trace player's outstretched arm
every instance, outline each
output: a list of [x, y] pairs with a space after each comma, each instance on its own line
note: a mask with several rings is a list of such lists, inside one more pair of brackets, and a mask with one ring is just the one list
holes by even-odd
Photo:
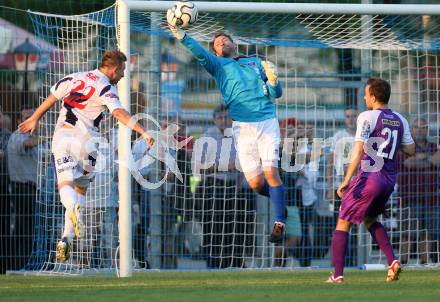
[[132, 121], [132, 117], [125, 109], [119, 108], [114, 110], [113, 109], [112, 115], [119, 121], [130, 128], [131, 129], [137, 132], [145, 139], [147, 143], [150, 148], [154, 145], [154, 140], [142, 126], [138, 123], [133, 120]]
[[171, 9], [168, 9], [167, 14], [167, 20], [170, 31], [195, 57], [198, 61], [210, 74], [215, 75], [215, 73], [219, 68], [217, 57], [200, 45], [197, 41], [192, 38], [176, 25], [177, 19]]
[[18, 128], [21, 133], [25, 133], [29, 132], [32, 135], [36, 128], [41, 117], [55, 104], [58, 99], [52, 94], [50, 94], [46, 99], [37, 109], [32, 115], [32, 116], [25, 120], [25, 121], [18, 125]]

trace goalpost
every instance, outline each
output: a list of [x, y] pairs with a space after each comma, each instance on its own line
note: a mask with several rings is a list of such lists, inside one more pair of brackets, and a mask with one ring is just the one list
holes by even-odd
[[[201, 13], [232, 13], [279, 14], [315, 14], [322, 18], [323, 15], [337, 15], [333, 19], [338, 20], [338, 16], [359, 14], [364, 16], [371, 15], [381, 16], [384, 15], [440, 15], [440, 6], [436, 5], [376, 5], [354, 4], [323, 4], [287, 3], [274, 3], [220, 2], [194, 2]], [[118, 11], [118, 21], [120, 41], [119, 46], [122, 51], [129, 54], [130, 50], [130, 11], [164, 12], [171, 6], [173, 2], [165, 1], [129, 1], [119, 0], [117, 5]], [[128, 95], [130, 83], [128, 76], [120, 83], [120, 90], [124, 95]], [[366, 31], [360, 33], [358, 39], [371, 39], [371, 28], [366, 27]], [[131, 272], [128, 260], [124, 269], [121, 262], [121, 276], [129, 276]], [[350, 47], [350, 43], [344, 44], [344, 40], [342, 44], [335, 43], [335, 47]], [[380, 49], [387, 49], [382, 39], [377, 47]], [[123, 248], [128, 252], [123, 254], [127, 257], [131, 256], [129, 246]], [[120, 218], [130, 222], [129, 213], [125, 213], [125, 217]], [[320, 31], [316, 29], [315, 34], [320, 39]], [[331, 40], [326, 37], [327, 42], [331, 45]], [[362, 48], [366, 46], [361, 44], [357, 47]], [[123, 257], [121, 245], [121, 258]], [[129, 207], [129, 201], [127, 201], [127, 207]], [[125, 143], [129, 144], [128, 138]]]
[[[311, 4], [299, 3], [195, 2], [199, 12], [199, 20], [187, 32], [207, 47], [215, 31], [223, 30], [233, 35], [241, 53], [265, 57], [275, 62], [279, 69], [284, 95], [276, 104], [284, 135], [293, 129], [301, 127], [318, 137], [327, 138], [344, 127], [344, 107], [362, 108], [363, 81], [370, 76], [380, 76], [390, 81], [393, 88], [391, 108], [404, 112], [409, 118], [422, 117], [430, 122], [430, 138], [440, 142], [439, 73], [440, 5]], [[93, 184], [87, 201], [105, 200], [117, 185], [119, 197], [119, 251], [112, 244], [107, 255], [93, 246], [103, 238], [100, 227], [106, 225], [105, 216], [116, 216], [116, 205], [110, 212], [107, 204], [90, 210], [92, 217], [87, 245], [92, 245], [86, 257], [87, 267], [94, 271], [91, 263], [98, 261], [100, 268], [115, 270], [115, 262], [121, 278], [133, 275], [134, 258], [154, 268], [202, 268], [200, 259], [206, 256], [220, 267], [261, 268], [280, 266], [329, 266], [328, 245], [334, 212], [332, 200], [327, 200], [325, 171], [330, 150], [324, 152], [313, 182], [317, 197], [309, 206], [302, 197], [288, 207], [290, 216], [302, 220], [291, 233], [299, 233], [300, 244], [278, 249], [267, 243], [271, 213], [268, 201], [249, 193], [245, 187], [240, 190], [229, 182], [221, 182], [220, 189], [225, 192], [224, 204], [212, 202], [203, 196], [213, 193], [197, 186], [205, 183], [188, 168], [191, 158], [190, 150], [177, 160], [184, 179], [184, 184], [175, 178], [169, 180], [161, 189], [141, 192], [149, 202], [145, 209], [141, 202], [132, 205], [132, 188], [137, 185], [128, 169], [118, 165], [118, 184], [112, 181], [117, 169], [111, 167], [101, 183]], [[130, 58], [123, 78], [118, 85], [119, 96], [125, 108], [135, 113], [147, 113], [165, 124], [186, 122], [187, 131], [200, 137], [212, 123], [212, 111], [221, 101], [212, 80], [204, 72], [169, 35], [166, 25], [165, 12], [175, 1], [128, 1], [118, 0], [115, 6], [99, 12], [77, 16], [60, 16], [30, 12], [37, 35], [58, 47], [62, 55], [52, 61], [52, 69], [40, 75], [45, 86], [41, 95], [47, 94], [50, 83], [70, 71], [88, 70], [95, 66], [103, 50], [116, 46]], [[40, 154], [38, 232], [35, 236], [34, 251], [27, 269], [66, 274], [85, 273], [81, 260], [62, 265], [52, 260], [60, 225], [63, 219], [50, 173], [50, 156], [44, 149]], [[354, 266], [370, 262], [383, 263], [383, 259], [363, 229], [358, 228], [353, 256]], [[419, 219], [414, 216], [403, 215], [397, 193], [392, 200], [391, 219], [387, 220], [395, 243], [405, 237], [412, 245], [421, 239], [405, 236], [401, 221]], [[125, 161], [133, 150], [130, 131], [121, 125], [118, 130], [118, 161]], [[292, 200], [304, 191], [304, 177], [285, 173], [282, 180], [289, 186], [288, 198]], [[57, 110], [53, 110], [42, 126], [44, 137], [50, 138]], [[114, 144], [114, 127], [109, 116], [102, 132]], [[151, 179], [162, 179], [163, 168], [157, 162], [150, 170]], [[133, 248], [133, 231], [145, 237], [139, 245], [146, 253], [140, 252], [138, 247]], [[75, 250], [76, 259], [82, 259], [83, 250]], [[434, 233], [427, 241], [435, 245]], [[138, 225], [144, 231], [134, 230], [133, 224]], [[438, 244], [433, 254], [440, 255]], [[417, 233], [426, 231], [417, 225]], [[218, 194], [215, 181], [212, 190]], [[292, 258], [282, 259], [286, 252]], [[75, 242], [75, 246], [82, 246], [86, 243]], [[109, 237], [116, 241], [114, 231]], [[114, 226], [116, 218], [109, 225]]]

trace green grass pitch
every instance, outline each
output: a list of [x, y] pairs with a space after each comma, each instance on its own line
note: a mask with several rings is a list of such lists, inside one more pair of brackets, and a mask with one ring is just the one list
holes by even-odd
[[86, 301], [100, 302], [123, 301], [133, 302], [138, 301], [201, 301], [206, 302], [223, 301], [323, 301], [368, 301], [429, 302], [440, 301], [440, 270], [404, 270], [399, 281], [391, 283], [385, 283], [385, 271], [362, 271], [350, 270], [345, 273], [346, 282], [342, 284], [325, 284], [325, 279], [330, 275], [328, 271], [320, 270], [314, 271], [276, 270], [274, 271], [214, 272], [156, 272], [135, 274], [132, 278], [118, 278], [109, 276], [91, 277], [59, 277], [37, 276], [0, 276], [0, 301], [45, 301], [75, 302]]

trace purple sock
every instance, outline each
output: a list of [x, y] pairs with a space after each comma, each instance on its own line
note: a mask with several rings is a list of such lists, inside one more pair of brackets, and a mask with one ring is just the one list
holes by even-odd
[[334, 268], [334, 277], [343, 276], [344, 264], [345, 257], [348, 243], [348, 237], [349, 233], [344, 231], [334, 230], [333, 237], [331, 246], [332, 256], [332, 261]]
[[391, 243], [387, 234], [386, 230], [382, 224], [376, 221], [370, 226], [369, 231], [374, 240], [378, 245], [387, 258], [388, 265], [392, 265], [391, 264], [395, 259], [395, 257]]

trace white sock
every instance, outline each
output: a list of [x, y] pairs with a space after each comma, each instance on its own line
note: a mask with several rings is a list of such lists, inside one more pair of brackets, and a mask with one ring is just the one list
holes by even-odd
[[74, 230], [73, 225], [70, 219], [69, 211], [67, 209], [65, 212], [65, 219], [63, 236], [61, 237], [66, 237], [70, 243], [72, 241], [74, 237]]
[[74, 187], [72, 187], [68, 185], [64, 185], [61, 189], [59, 189], [60, 198], [61, 202], [66, 209], [68, 211], [72, 211], [73, 207], [77, 201], [77, 194], [73, 188]]

